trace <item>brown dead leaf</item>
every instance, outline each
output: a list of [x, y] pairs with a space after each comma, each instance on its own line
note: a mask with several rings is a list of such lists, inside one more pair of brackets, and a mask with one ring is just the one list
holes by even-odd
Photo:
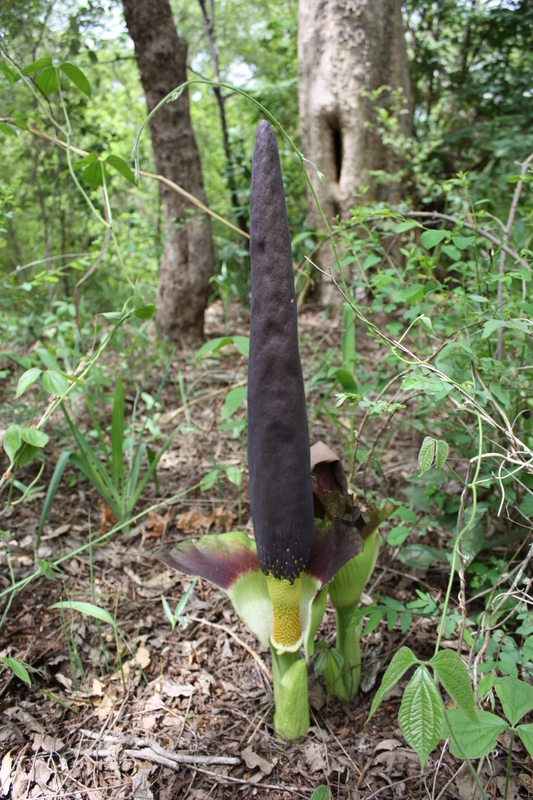
[[241, 751], [241, 755], [247, 766], [250, 770], [257, 768], [265, 775], [270, 775], [275, 765], [275, 761], [271, 762], [263, 758], [254, 752], [251, 746], [250, 746]]
[[101, 533], [103, 534], [107, 532], [116, 522], [115, 518], [111, 510], [107, 504], [101, 499], [99, 501], [100, 506], [101, 522]]
[[213, 511], [207, 515], [197, 509], [192, 509], [177, 516], [176, 527], [186, 534], [195, 534], [200, 529], [207, 531], [213, 526], [217, 532], [228, 532], [232, 530], [234, 521], [236, 517], [229, 509], [222, 507], [215, 507]]
[[198, 509], [192, 509], [177, 516], [176, 527], [184, 533], [187, 534], [193, 534], [197, 532], [199, 528], [203, 528], [207, 531], [213, 522], [213, 514], [206, 515]]
[[140, 646], [137, 650], [135, 654], [135, 661], [139, 664], [142, 669], [146, 669], [150, 663], [151, 659], [150, 654], [146, 647]]
[[164, 532], [166, 527], [170, 521], [173, 512], [169, 509], [165, 515], [160, 515], [155, 511], [151, 511], [148, 513], [145, 525], [146, 531], [143, 532], [143, 538], [155, 538], [161, 536]]

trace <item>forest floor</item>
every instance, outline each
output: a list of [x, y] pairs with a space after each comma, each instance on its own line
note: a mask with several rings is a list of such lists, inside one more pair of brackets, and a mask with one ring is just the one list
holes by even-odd
[[[149, 485], [136, 512], [190, 490], [137, 520], [129, 529], [64, 561], [54, 581], [41, 577], [14, 598], [0, 633], [0, 655], [18, 658], [33, 667], [31, 688], [6, 669], [0, 677], [0, 795], [21, 798], [135, 799], [309, 798], [321, 783], [339, 800], [409, 798], [473, 798], [473, 780], [467, 769], [440, 745], [431, 754], [421, 775], [418, 756], [405, 744], [396, 719], [407, 677], [392, 691], [369, 723], [365, 724], [377, 684], [394, 653], [406, 642], [419, 657], [432, 657], [436, 639], [436, 621], [419, 619], [403, 634], [398, 624], [389, 632], [385, 621], [363, 641], [363, 674], [367, 675], [365, 689], [352, 704], [326, 695], [323, 676], [316, 676], [313, 658], [308, 666], [312, 725], [305, 743], [288, 746], [274, 737], [270, 656], [239, 621], [227, 597], [202, 579], [197, 582], [184, 611], [185, 625], [171, 630], [161, 600], [162, 593], [173, 610], [192, 579], [164, 568], [151, 554], [163, 544], [168, 547], [188, 537], [240, 527], [251, 532], [246, 471], [240, 495], [224, 474], [204, 493], [197, 486], [215, 464], [243, 467], [242, 439], [218, 428], [225, 393], [246, 379], [246, 361], [230, 346], [212, 360], [198, 362], [192, 353], [176, 356], [161, 398], [160, 428], [164, 433], [185, 422], [158, 468], [158, 493]], [[49, 563], [101, 536], [110, 524], [96, 492], [69, 467], [58, 490], [38, 554]], [[381, 501], [388, 497], [405, 502], [402, 492], [416, 472], [421, 438], [406, 413], [380, 454], [381, 475], [368, 469], [358, 503], [369, 494]], [[7, 532], [0, 570], [1, 589], [35, 569], [34, 545], [44, 490], [31, 501], [11, 508], [0, 523]], [[385, 545], [366, 593], [367, 602], [379, 592], [404, 603], [415, 598], [416, 587], [438, 596], [446, 589], [448, 565], [435, 564], [426, 571], [412, 570], [395, 560], [396, 550]], [[342, 325], [313, 306], [301, 312], [302, 355], [306, 380], [323, 360], [341, 351]], [[340, 454], [348, 448], [341, 435], [349, 420], [340, 416], [334, 425], [321, 398], [326, 389], [318, 384], [310, 388], [311, 442], [324, 439]], [[492, 798], [503, 797], [508, 742], [502, 737], [498, 749], [481, 764], [480, 775]], [[98, 604], [116, 616], [122, 667], [111, 627], [92, 618], [49, 608], [61, 598]], [[519, 742], [515, 744], [508, 798], [532, 797], [531, 761]], [[386, 353], [359, 331], [357, 343], [362, 371], [370, 375]], [[222, 307], [217, 303], [208, 310], [206, 337], [226, 335]], [[140, 362], [135, 378], [143, 390], [155, 394], [161, 376], [149, 375]], [[334, 644], [334, 614], [329, 606], [318, 636]], [[247, 314], [232, 309], [231, 333], [247, 334]], [[52, 436], [46, 453], [54, 465], [61, 450], [58, 436]], [[184, 409], [178, 388], [179, 369], [190, 394]], [[91, 421], [80, 405], [77, 425], [86, 430]], [[435, 530], [427, 543], [440, 547], [443, 533]], [[6, 403], [15, 383], [9, 381], [0, 402]], [[52, 465], [39, 480], [44, 488], [51, 476]], [[381, 427], [370, 422], [369, 441]], [[51, 425], [59, 432], [60, 416]]]

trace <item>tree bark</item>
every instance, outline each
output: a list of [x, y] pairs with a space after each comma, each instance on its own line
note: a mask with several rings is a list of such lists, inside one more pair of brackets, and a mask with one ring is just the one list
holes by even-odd
[[[160, 266], [156, 320], [160, 333], [168, 339], [181, 343], [193, 343], [203, 337], [204, 314], [209, 294], [209, 281], [214, 269], [210, 218], [201, 212], [193, 212], [182, 198], [167, 187], [161, 186], [160, 191], [166, 219], [166, 241]], [[149, 113], [170, 91], [186, 81], [187, 42], [178, 36], [168, 0], [123, 0], [125, 20], [135, 47], [135, 52]], [[157, 171], [206, 203], [199, 155], [190, 120], [188, 91], [185, 91], [178, 100], [165, 105], [154, 115], [149, 124]]]
[[[399, 161], [390, 148], [385, 147], [375, 125], [376, 119], [372, 101], [366, 96], [383, 85], [391, 88], [376, 101], [382, 106], [390, 107], [396, 91], [402, 89], [406, 102], [410, 103], [410, 82], [400, 0], [300, 0], [299, 11], [298, 52], [300, 118], [303, 154], [312, 161], [324, 175], [325, 185], [321, 185], [311, 168], [310, 175], [328, 221], [338, 215], [345, 220], [357, 200], [358, 190], [365, 185], [368, 189], [365, 198], [396, 203], [401, 197], [401, 186], [397, 181], [377, 182], [370, 173], [377, 170], [393, 175], [398, 169]], [[308, 218], [313, 228], [322, 230], [323, 226], [314, 203], [310, 197]], [[411, 112], [398, 117], [399, 130], [409, 135], [412, 125]]]

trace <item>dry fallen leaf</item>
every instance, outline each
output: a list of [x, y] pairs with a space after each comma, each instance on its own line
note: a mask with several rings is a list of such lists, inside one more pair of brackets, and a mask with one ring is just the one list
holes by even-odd
[[177, 516], [176, 527], [186, 534], [193, 534], [197, 532], [199, 528], [205, 528], [207, 531], [213, 522], [213, 514], [205, 515], [197, 509], [192, 509]]
[[162, 693], [172, 698], [179, 697], [190, 697], [195, 691], [195, 687], [191, 685], [186, 685], [175, 683], [169, 680], [164, 680], [161, 689]]
[[12, 760], [10, 752], [9, 752], [4, 755], [0, 769], [0, 789], [4, 798], [8, 794], [11, 782], [11, 778]]
[[245, 762], [247, 767], [251, 770], [257, 767], [265, 775], [270, 775], [274, 767], [274, 763], [266, 760], [254, 752], [251, 746], [250, 746], [241, 751], [241, 755]]
[[100, 697], [103, 695], [103, 689], [101, 684], [99, 680], [95, 678], [94, 677], [92, 685], [91, 696], [95, 696]]
[[143, 538], [152, 538], [161, 536], [164, 532], [172, 516], [172, 512], [170, 509], [165, 515], [161, 515], [154, 511], [150, 511], [147, 515], [145, 526], [147, 530], [143, 532]]
[[113, 711], [114, 699], [109, 693], [105, 693], [101, 701], [97, 707], [96, 714], [99, 720], [103, 721], [107, 719]]
[[140, 646], [137, 650], [135, 654], [135, 660], [139, 665], [142, 669], [146, 669], [150, 663], [151, 660], [149, 652], [144, 646]]

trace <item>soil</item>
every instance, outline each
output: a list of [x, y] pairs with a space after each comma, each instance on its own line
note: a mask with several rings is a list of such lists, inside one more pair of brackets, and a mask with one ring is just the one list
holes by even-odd
[[[0, 795], [14, 798], [142, 799], [309, 798], [321, 784], [338, 800], [409, 798], [473, 798], [473, 780], [468, 770], [440, 743], [427, 760], [422, 774], [417, 754], [408, 746], [399, 730], [397, 716], [408, 673], [367, 724], [374, 693], [393, 654], [406, 643], [420, 658], [432, 656], [436, 639], [436, 621], [420, 619], [402, 634], [398, 623], [389, 631], [385, 620], [362, 642], [365, 688], [351, 704], [326, 695], [323, 677], [316, 674], [314, 657], [308, 665], [312, 724], [305, 742], [288, 746], [274, 737], [270, 656], [240, 622], [225, 594], [201, 579], [194, 586], [180, 623], [172, 630], [162, 605], [162, 594], [173, 611], [192, 579], [167, 569], [153, 555], [160, 546], [168, 548], [185, 538], [239, 527], [251, 533], [243, 433], [219, 429], [226, 392], [246, 381], [246, 360], [228, 346], [213, 359], [197, 360], [192, 352], [176, 354], [163, 392], [157, 425], [165, 435], [181, 422], [181, 428], [158, 468], [158, 486], [147, 485], [128, 530], [108, 535], [113, 522], [92, 486], [71, 467], [65, 471], [42, 536], [38, 559], [51, 563], [68, 554], [53, 578], [37, 577], [15, 594], [1, 597], [0, 656], [18, 659], [31, 667], [31, 688], [8, 668], [0, 676]], [[312, 306], [301, 313], [302, 354], [309, 397], [312, 442], [323, 439], [339, 454], [352, 449], [347, 437], [352, 410], [334, 418], [329, 410], [336, 405], [329, 383], [312, 382], [318, 365], [333, 366], [341, 345], [342, 327], [334, 314]], [[415, 473], [421, 436], [412, 426], [407, 409], [382, 432], [383, 418], [368, 421], [363, 437], [366, 444], [377, 441], [378, 466], [357, 472], [358, 503], [389, 498], [405, 503], [402, 491]], [[35, 572], [34, 544], [45, 491], [61, 449], [60, 414], [51, 421], [46, 468], [30, 501], [12, 506], [0, 520], [5, 536], [0, 572], [0, 592]], [[396, 559], [397, 551], [385, 544], [363, 601], [368, 602], [379, 593], [406, 603], [419, 587], [437, 596], [445, 590], [449, 572], [445, 564], [423, 572], [407, 568]], [[492, 798], [504, 797], [508, 742], [503, 736], [496, 749], [480, 766], [479, 774]], [[515, 741], [508, 798], [533, 796], [531, 758]], [[116, 618], [117, 640], [109, 623], [53, 607], [62, 600], [98, 604]], [[360, 369], [369, 376], [386, 355], [377, 343], [358, 332], [357, 348], [363, 359]], [[210, 488], [202, 492], [198, 484], [217, 465], [244, 468], [241, 494], [223, 470]], [[206, 338], [226, 335], [223, 308], [214, 303], [207, 316]], [[141, 389], [154, 395], [160, 379], [140, 362], [134, 376]], [[329, 606], [318, 637], [334, 644], [334, 614]], [[246, 314], [231, 308], [231, 333], [247, 334]], [[76, 423], [83, 432], [92, 426], [82, 403], [78, 405]], [[4, 384], [2, 402], [9, 402], [17, 376]], [[27, 484], [37, 473], [31, 464], [22, 475]], [[135, 390], [128, 384], [127, 406], [131, 413]], [[181, 402], [179, 374], [187, 391], [187, 404]], [[430, 544], [440, 547], [442, 533], [435, 530]], [[357, 426], [364, 413], [355, 409]]]

